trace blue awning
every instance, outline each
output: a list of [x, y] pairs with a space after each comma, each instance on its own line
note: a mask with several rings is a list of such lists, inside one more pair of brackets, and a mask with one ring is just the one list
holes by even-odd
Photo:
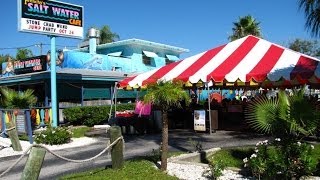
[[167, 58], [171, 61], [175, 61], [180, 60], [177, 56], [171, 55], [166, 55]]
[[143, 52], [146, 56], [151, 58], [158, 57], [158, 55], [156, 53], [148, 51], [143, 51]]

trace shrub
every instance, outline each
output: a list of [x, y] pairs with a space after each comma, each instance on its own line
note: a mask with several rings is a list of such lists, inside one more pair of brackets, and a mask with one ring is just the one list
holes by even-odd
[[151, 155], [148, 156], [148, 160], [152, 161], [154, 163], [158, 163], [156, 162], [161, 161], [161, 149], [160, 148], [158, 149], [152, 149]]
[[[63, 112], [67, 121], [68, 121], [73, 125], [85, 125], [91, 127], [96, 124], [100, 124], [104, 122], [108, 119], [110, 111], [110, 105], [106, 106], [96, 106], [76, 107], [68, 108], [63, 110]], [[117, 111], [134, 110], [135, 106], [136, 105], [131, 103], [129, 104], [117, 104]]]
[[65, 109], [64, 108], [63, 113], [65, 117], [71, 124], [75, 125], [79, 125], [83, 124], [81, 123], [83, 119], [83, 114], [82, 107], [73, 107], [71, 108]]
[[70, 142], [72, 134], [72, 132], [66, 128], [64, 127], [58, 127], [54, 128], [50, 126], [48, 126], [46, 130], [41, 131], [40, 133], [35, 135], [35, 142], [38, 144], [46, 144], [53, 145], [64, 144]]
[[[222, 175], [222, 171], [227, 167], [225, 163], [223, 161], [219, 161], [214, 163], [209, 163], [209, 165], [211, 173], [210, 175], [212, 179], [217, 179]], [[209, 172], [204, 172], [207, 173]]]
[[313, 159], [312, 156], [313, 145], [292, 140], [292, 139], [281, 140], [280, 138], [276, 138], [274, 142], [270, 143], [266, 140], [267, 141], [258, 142], [255, 148], [255, 152], [248, 158], [243, 159], [245, 166], [249, 168], [254, 176], [259, 178], [275, 179], [279, 178], [284, 179], [290, 179], [294, 178], [298, 179], [303, 176], [311, 175], [315, 172], [317, 164], [317, 160]]
[[191, 139], [193, 138], [188, 138], [190, 139], [188, 140], [192, 147], [193, 147], [195, 153], [196, 152], [202, 152], [203, 151], [202, 142], [198, 140], [198, 141]]

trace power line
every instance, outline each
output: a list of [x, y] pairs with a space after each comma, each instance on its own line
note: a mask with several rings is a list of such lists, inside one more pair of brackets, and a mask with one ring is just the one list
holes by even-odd
[[15, 49], [19, 49], [28, 48], [33, 46], [35, 45], [28, 45], [28, 46], [14, 47], [0, 48], [0, 50], [6, 50]]

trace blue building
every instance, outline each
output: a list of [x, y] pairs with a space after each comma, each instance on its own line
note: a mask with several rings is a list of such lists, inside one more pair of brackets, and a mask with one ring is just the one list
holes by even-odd
[[[57, 62], [57, 87], [58, 103], [60, 108], [73, 106], [88, 105], [95, 105], [110, 104], [115, 83], [128, 76], [161, 67], [169, 63], [179, 60], [180, 54], [189, 51], [186, 49], [139, 39], [129, 39], [106, 44], [96, 45], [96, 39], [91, 37], [89, 46], [82, 48], [71, 50], [61, 50], [57, 51], [56, 64]], [[33, 89], [38, 99], [38, 106], [50, 106], [50, 57], [50, 51], [49, 54], [21, 60], [8, 60], [8, 62], [2, 64], [2, 75], [0, 79], [0, 86], [7, 86], [19, 90]], [[120, 92], [118, 94], [118, 98], [125, 100], [136, 97], [134, 92]]]

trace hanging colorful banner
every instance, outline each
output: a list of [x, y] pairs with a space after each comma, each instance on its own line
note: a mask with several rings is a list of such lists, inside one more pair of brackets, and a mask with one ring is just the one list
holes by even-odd
[[21, 31], [35, 33], [45, 34], [75, 38], [83, 39], [83, 7], [76, 5], [57, 1], [49, 0], [18, 0], [18, 30]]

